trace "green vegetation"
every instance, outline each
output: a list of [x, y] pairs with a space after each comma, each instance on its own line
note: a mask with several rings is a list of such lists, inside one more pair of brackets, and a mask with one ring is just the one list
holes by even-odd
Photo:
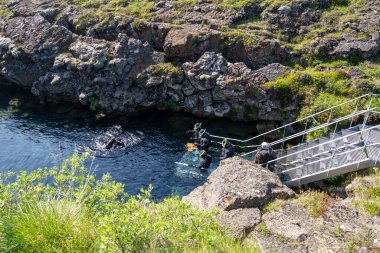
[[[333, 95], [328, 93], [320, 93], [311, 104], [302, 108], [300, 113], [299, 118], [303, 118], [309, 115], [319, 112], [336, 105], [346, 102], [348, 99], [344, 97], [340, 96]], [[335, 109], [326, 112], [321, 114], [316, 117], [312, 118], [304, 123], [309, 128], [320, 125], [327, 122], [347, 115], [353, 111], [355, 107], [355, 103], [348, 103]], [[334, 131], [335, 125], [332, 126], [316, 130], [308, 134], [307, 139], [312, 140], [323, 136], [333, 131]], [[337, 127], [338, 130], [345, 126], [348, 123], [344, 121], [339, 123]]]
[[77, 28], [82, 29], [90, 25], [94, 24], [99, 23], [100, 25], [109, 23], [112, 20], [118, 15], [121, 19], [127, 15], [132, 15], [141, 19], [147, 19], [150, 15], [153, 7], [155, 3], [151, 1], [145, 0], [94, 0], [66, 0], [66, 4], [76, 5], [87, 9], [81, 15], [79, 24]]
[[224, 10], [226, 10], [232, 8], [236, 8], [238, 9], [255, 4], [256, 2], [256, 4], [261, 1], [258, 0], [213, 0], [213, 2], [219, 6]]
[[96, 111], [99, 107], [99, 99], [97, 97], [93, 96], [92, 96], [90, 97], [89, 98], [89, 103], [90, 101], [89, 108], [92, 110]]
[[262, 234], [262, 235], [267, 236], [271, 234], [270, 230], [267, 227], [266, 223], [263, 220], [262, 222], [258, 224], [255, 228], [255, 230], [256, 230]]
[[174, 4], [172, 5], [177, 9], [182, 10], [186, 10], [186, 9], [194, 7], [197, 3], [199, 1], [195, 0], [175, 0], [170, 2], [172, 3], [170, 4]]
[[[284, 76], [279, 78], [275, 81], [267, 84], [268, 88], [272, 86], [277, 89], [281, 89], [284, 91], [289, 91], [298, 94], [304, 95], [310, 88], [314, 91], [325, 90], [332, 93], [346, 93], [344, 90], [340, 89], [340, 86], [347, 85], [346, 81], [348, 80], [348, 76], [346, 72], [342, 71], [329, 71], [325, 72], [308, 69], [309, 70], [300, 71], [289, 73]], [[335, 85], [341, 85], [336, 89]]]
[[263, 209], [263, 213], [266, 213], [272, 211], [278, 211], [282, 210], [282, 208], [286, 203], [286, 201], [280, 199], [276, 200], [272, 202], [267, 203]]
[[88, 154], [84, 154], [80, 156], [75, 155], [65, 159], [61, 166], [50, 169], [39, 169], [30, 173], [25, 171], [0, 174], [0, 252], [7, 252], [114, 252], [240, 252], [258, 252], [257, 246], [246, 246], [230, 237], [227, 231], [221, 228], [216, 218], [218, 211], [200, 211], [181, 201], [176, 197], [169, 198], [157, 203], [150, 201], [151, 186], [148, 190], [141, 190], [141, 195], [131, 196], [125, 193], [123, 185], [112, 180], [108, 174], [97, 180], [91, 169], [87, 170], [84, 165]]
[[9, 2], [9, 0], [0, 0], [0, 17], [1, 17], [6, 20], [10, 18], [13, 14], [13, 13], [7, 6], [7, 5]]
[[322, 215], [336, 200], [326, 193], [325, 192], [308, 190], [300, 193], [297, 198], [285, 201], [286, 200], [276, 200], [267, 204], [263, 209], [263, 213], [274, 211], [281, 211], [283, 207], [286, 203], [292, 203], [306, 207], [308, 209], [309, 213], [312, 217], [318, 217]]
[[244, 46], [249, 47], [255, 47], [264, 46], [264, 44], [268, 44], [271, 42], [265, 38], [270, 36], [269, 34], [264, 31], [258, 30], [260, 31], [248, 31], [240, 29], [227, 29], [227, 30], [223, 32], [223, 40], [225, 45], [228, 46], [233, 46], [237, 44], [238, 43], [242, 43]]
[[134, 31], [138, 31], [139, 32], [143, 31], [148, 28], [148, 27], [144, 20], [138, 19], [136, 19], [132, 22], [131, 27], [132, 27]]
[[170, 99], [169, 100], [165, 100], [164, 103], [164, 105], [167, 109], [174, 110], [178, 108], [178, 106], [177, 102], [174, 101]]
[[353, 202], [355, 207], [360, 211], [370, 216], [374, 216], [380, 214], [380, 171], [378, 168], [375, 174], [363, 177], [359, 177], [354, 180], [355, 187], [354, 192], [355, 197]]
[[[360, 15], [359, 10], [364, 7], [366, 0], [339, 0], [335, 1], [330, 1], [330, 8], [324, 11], [319, 21], [309, 26], [306, 34], [299, 35], [291, 39], [288, 45], [301, 52], [308, 58], [310, 64], [317, 64], [324, 61], [324, 58], [320, 59], [317, 52], [314, 51], [315, 47], [315, 43], [317, 39], [325, 38], [334, 39], [339, 39], [344, 34], [348, 34], [359, 39], [368, 39], [369, 34], [364, 32], [358, 32], [347, 26], [347, 22], [356, 23], [360, 20]], [[313, 2], [317, 3], [320, 1], [315, 1]]]
[[259, 118], [259, 108], [255, 106], [251, 106], [249, 109], [248, 113], [248, 117], [253, 120], [258, 120]]
[[335, 200], [334, 198], [323, 192], [315, 191], [306, 191], [301, 194], [296, 198], [298, 199], [293, 200], [295, 203], [305, 207], [309, 210], [310, 215], [313, 217], [318, 217], [322, 215]]
[[156, 76], [170, 75], [173, 76], [181, 76], [182, 74], [182, 73], [181, 69], [178, 68], [173, 65], [174, 64], [168, 63], [159, 63], [155, 65], [153, 65], [151, 66], [152, 70], [152, 74]]
[[[375, 59], [371, 62], [367, 61], [358, 63], [346, 60], [337, 60], [329, 61], [307, 69], [287, 73], [272, 82], [264, 84], [265, 89], [266, 88], [275, 90], [279, 100], [285, 105], [290, 101], [296, 99], [300, 100], [301, 111], [298, 118], [300, 119], [312, 114], [319, 112], [349, 100], [351, 98], [357, 97], [361, 95], [373, 92], [375, 93], [379, 91], [380, 77], [380, 63], [379, 59]], [[352, 112], [356, 106], [356, 101], [330, 111], [328, 111], [303, 123], [308, 125], [308, 128], [319, 125], [348, 114]], [[349, 68], [355, 66], [364, 74], [361, 78], [350, 80], [348, 73]], [[317, 138], [324, 135], [332, 129], [326, 129], [317, 130], [311, 133], [307, 136], [309, 140]], [[359, 105], [358, 109], [363, 109], [367, 107], [369, 102], [362, 100]], [[338, 129], [345, 126], [348, 122], [343, 122], [338, 125]], [[379, 99], [375, 99], [372, 105], [380, 104]]]
[[285, 103], [290, 100], [300, 96], [304, 101], [305, 104], [311, 104], [312, 100], [321, 92], [325, 92], [338, 95], [348, 95], [350, 92], [350, 87], [348, 82], [349, 78], [346, 72], [338, 70], [336, 71], [329, 71], [325, 72], [312, 69], [306, 70], [287, 73], [281, 77], [277, 78], [275, 81], [266, 83], [263, 87], [275, 89], [281, 95], [280, 99]]

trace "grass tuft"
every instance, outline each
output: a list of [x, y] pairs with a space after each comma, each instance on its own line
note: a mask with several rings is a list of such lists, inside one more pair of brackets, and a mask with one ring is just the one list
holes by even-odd
[[176, 67], [170, 63], [161, 63], [151, 66], [152, 70], [152, 74], [156, 76], [170, 75], [173, 76], [181, 76], [182, 74], [182, 70]]
[[356, 178], [353, 183], [356, 186], [354, 190], [354, 198], [353, 203], [356, 208], [363, 213], [370, 216], [380, 215], [380, 174], [379, 170], [373, 175]]
[[294, 200], [295, 203], [305, 207], [309, 210], [310, 215], [313, 217], [318, 217], [322, 215], [335, 200], [335, 199], [330, 196], [326, 193], [318, 191], [306, 191], [299, 195], [297, 199]]

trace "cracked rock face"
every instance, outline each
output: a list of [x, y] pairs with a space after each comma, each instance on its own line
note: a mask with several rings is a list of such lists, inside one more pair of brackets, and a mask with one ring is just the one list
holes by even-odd
[[[278, 210], [273, 210], [264, 214], [262, 218], [266, 225], [267, 232], [264, 234], [255, 231], [248, 237], [255, 238], [264, 251], [287, 252], [347, 252], [349, 248], [354, 246], [359, 248], [363, 245], [376, 245], [376, 240], [379, 236], [378, 217], [371, 218], [360, 214], [353, 208], [349, 200], [339, 201], [327, 209], [323, 215], [319, 217], [311, 217], [306, 208], [293, 203], [287, 203]], [[377, 246], [373, 246], [369, 248], [374, 248]]]
[[[237, 61], [238, 57], [233, 57], [233, 62], [229, 61], [221, 53], [221, 32], [214, 29], [221, 25], [233, 22], [245, 17], [249, 14], [248, 10], [220, 12], [212, 2], [201, 2], [193, 11], [184, 13], [183, 18], [190, 23], [177, 27], [160, 19], [173, 11], [171, 4], [165, 1], [156, 3], [155, 13], [149, 22], [136, 20], [133, 16], [114, 17], [106, 27], [99, 24], [91, 24], [85, 27], [79, 22], [83, 9], [75, 6], [62, 6], [60, 1], [41, 1], [35, 2], [21, 0], [13, 2], [10, 6], [14, 16], [7, 20], [0, 19], [0, 78], [10, 83], [30, 89], [33, 94], [48, 102], [70, 101], [88, 106], [92, 100], [96, 102], [98, 110], [104, 113], [118, 112], [125, 113], [148, 109], [161, 109], [190, 112], [195, 115], [209, 117], [226, 117], [235, 120], [285, 120], [280, 114], [294, 118], [298, 109], [295, 101], [290, 110], [283, 110], [260, 85], [289, 70], [280, 64], [273, 64], [256, 71], [249, 68], [245, 63]], [[247, 56], [256, 58], [255, 63], [262, 56], [275, 53], [279, 46], [270, 42], [262, 51], [258, 50]], [[171, 59], [180, 59], [174, 72], [165, 63]], [[195, 21], [200, 17], [210, 19], [210, 27], [206, 27]], [[268, 59], [254, 66], [262, 67], [274, 61]], [[252, 116], [251, 110], [259, 112]]]
[[218, 208], [222, 211], [219, 219], [221, 223], [229, 228], [235, 238], [243, 238], [252, 232], [252, 231], [262, 220], [260, 208], [261, 210], [267, 202], [277, 199], [288, 199], [294, 197], [295, 193], [290, 189], [281, 183], [278, 177], [271, 172], [262, 168], [251, 162], [239, 157], [235, 157], [229, 159], [223, 160], [217, 169], [208, 177], [207, 181], [204, 185], [200, 186], [181, 199], [200, 209], [207, 209]]
[[[75, 34], [63, 26], [49, 23], [43, 16], [37, 14], [34, 16], [13, 18], [2, 25], [3, 36], [1, 40], [1, 74], [7, 80], [21, 86], [30, 88], [32, 93], [48, 101], [57, 102], [62, 100], [82, 103], [87, 106], [91, 100], [97, 100], [101, 110], [107, 113], [132, 111], [138, 108], [152, 108], [188, 111], [196, 115], [210, 117], [229, 117], [236, 120], [250, 120], [247, 113], [251, 106], [256, 106], [264, 112], [270, 112], [278, 109], [261, 102], [269, 100], [266, 94], [259, 85], [272, 78], [254, 79], [255, 73], [242, 63], [229, 63], [222, 55], [211, 52], [206, 52], [195, 62], [188, 62], [176, 67], [180, 75], [167, 72], [165, 68], [158, 74], [153, 73], [156, 65], [164, 64], [164, 54], [154, 50], [150, 44], [121, 33], [117, 37], [115, 41], [107, 41]], [[288, 69], [278, 64], [269, 71], [261, 70], [257, 73], [265, 72], [272, 76], [279, 75]], [[237, 107], [241, 113], [232, 113]], [[250, 93], [245, 92], [250, 89]]]
[[[309, 25], [319, 21], [323, 8], [327, 8], [329, 1], [321, 1], [317, 7], [308, 1], [291, 1], [289, 5], [277, 6], [263, 12], [262, 7], [254, 4], [248, 8], [222, 10], [214, 1], [198, 1], [196, 5], [179, 13], [170, 1], [159, 1], [154, 5], [151, 16], [147, 22], [128, 15], [115, 16], [105, 24], [94, 21], [84, 24], [81, 19], [84, 9], [73, 5], [63, 6], [61, 1], [35, 1], [19, 0], [9, 5], [13, 15], [9, 20], [0, 19], [0, 78], [13, 84], [28, 88], [42, 100], [54, 102], [70, 101], [88, 106], [90, 101], [97, 101], [98, 109], [104, 113], [124, 113], [147, 109], [160, 109], [189, 112], [195, 115], [209, 117], [223, 117], [243, 121], [263, 120], [268, 121], [290, 121], [296, 118], [299, 108], [297, 99], [282, 104], [272, 90], [263, 89], [262, 85], [290, 70], [277, 62], [292, 60], [302, 62], [302, 56], [271, 35], [260, 34], [250, 43], [239, 40], [231, 42], [222, 28], [261, 12], [267, 27], [278, 26], [288, 39], [306, 32]], [[323, 57], [371, 57], [379, 53], [380, 36], [377, 29], [379, 8], [376, 1], [369, 1], [358, 22], [346, 24], [351, 29], [371, 33], [371, 38], [356, 39], [346, 36], [316, 40], [314, 50]], [[172, 72], [167, 62], [173, 62], [177, 71]], [[242, 30], [251, 28], [242, 26]]]

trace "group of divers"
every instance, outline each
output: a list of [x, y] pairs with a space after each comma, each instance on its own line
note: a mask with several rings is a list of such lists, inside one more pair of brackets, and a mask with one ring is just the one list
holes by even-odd
[[[199, 153], [199, 163], [195, 165], [196, 164], [188, 164], [176, 163], [178, 164], [199, 169], [202, 171], [206, 171], [210, 166], [212, 162], [212, 157], [209, 153], [209, 150], [211, 142], [211, 138], [210, 134], [205, 130], [207, 129], [202, 129], [202, 123], [196, 123], [193, 129], [186, 132], [190, 137], [190, 139], [200, 152]], [[267, 168], [272, 171], [274, 170], [274, 163], [269, 161], [275, 160], [277, 157], [276, 152], [272, 148], [270, 144], [266, 142], [263, 142], [260, 147], [255, 156], [254, 162]], [[234, 156], [236, 149], [234, 145], [226, 138], [221, 143], [222, 148], [219, 157], [220, 161]]]
[[[202, 123], [196, 123], [193, 128], [185, 133], [189, 135], [190, 139], [199, 151], [199, 160], [198, 164], [188, 164], [176, 162], [176, 164], [182, 165], [199, 169], [203, 172], [207, 171], [212, 163], [212, 157], [209, 153], [209, 149], [211, 144], [211, 135], [204, 129], [202, 129]], [[99, 136], [102, 138], [96, 138], [95, 143], [100, 143], [100, 150], [113, 151], [126, 148], [128, 145], [128, 141], [126, 137], [122, 135], [122, 127], [117, 125], [110, 128], [102, 135]], [[257, 151], [255, 157], [254, 162], [267, 168], [272, 171], [274, 170], [274, 162], [270, 162], [278, 157], [268, 142], [263, 142]], [[219, 160], [223, 160], [234, 156], [236, 152], [236, 147], [226, 138], [221, 142], [222, 148], [219, 156]]]

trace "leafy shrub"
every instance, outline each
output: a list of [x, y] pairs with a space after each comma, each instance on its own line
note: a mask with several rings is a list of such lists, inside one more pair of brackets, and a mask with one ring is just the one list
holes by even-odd
[[124, 192], [124, 186], [112, 180], [109, 175], [105, 175], [100, 179], [96, 179], [91, 170], [87, 170], [84, 165], [89, 153], [80, 156], [75, 155], [65, 159], [61, 166], [50, 169], [39, 169], [30, 173], [25, 171], [0, 174], [0, 252], [7, 252], [112, 252], [253, 252], [259, 252], [256, 246], [245, 246], [240, 242], [231, 238], [226, 230], [221, 228], [217, 220], [217, 211], [203, 211], [193, 208], [176, 197], [166, 199], [159, 203], [155, 203], [150, 200], [151, 187], [136, 196], [130, 196]]

